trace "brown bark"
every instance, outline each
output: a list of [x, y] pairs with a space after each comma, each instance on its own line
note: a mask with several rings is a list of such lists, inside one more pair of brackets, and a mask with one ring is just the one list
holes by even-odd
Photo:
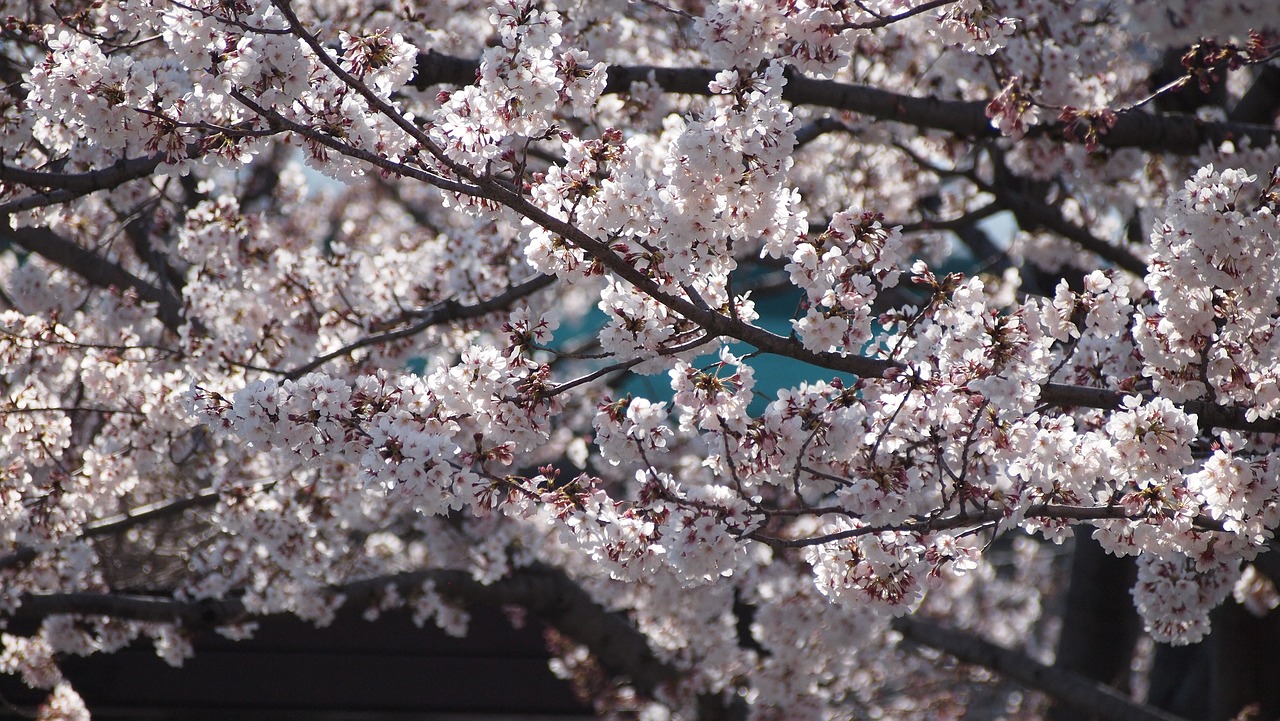
[[[1071, 575], [1054, 667], [1079, 674], [1127, 693], [1130, 663], [1140, 627], [1129, 591], [1134, 581], [1134, 565], [1132, 559], [1112, 556], [1087, 534], [1081, 533], [1076, 536]], [[1049, 721], [1070, 721], [1080, 716], [1067, 705], [1059, 702], [1050, 710]]]
[[[788, 82], [782, 97], [793, 104], [838, 109], [927, 129], [941, 130], [968, 137], [993, 137], [997, 135], [985, 113], [986, 102], [962, 101], [908, 95], [862, 85], [814, 79], [788, 71]], [[1240, 122], [1204, 122], [1183, 113], [1153, 114], [1141, 111], [1120, 112], [1115, 126], [1099, 138], [1099, 145], [1109, 148], [1137, 147], [1148, 151], [1192, 155], [1208, 144], [1217, 145], [1226, 140], [1250, 137], [1254, 147], [1263, 147], [1280, 138], [1280, 130], [1266, 125]], [[634, 82], [654, 82], [666, 92], [709, 96], [708, 84], [718, 71], [696, 67], [611, 66], [604, 93], [626, 93]], [[410, 83], [421, 90], [439, 84], [466, 85], [475, 82], [479, 61], [444, 55], [433, 51], [419, 54], [415, 77]], [[1033, 129], [1030, 135], [1044, 135], [1072, 143], [1062, 124], [1054, 123]]]

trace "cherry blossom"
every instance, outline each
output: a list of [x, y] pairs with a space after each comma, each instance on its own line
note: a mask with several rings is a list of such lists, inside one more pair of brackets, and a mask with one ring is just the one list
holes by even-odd
[[[1183, 646], [1208, 638], [1217, 607], [1264, 615], [1278, 606], [1269, 554], [1280, 519], [1280, 220], [1280, 133], [1265, 88], [1280, 49], [1280, 11], [1234, 0], [1139, 3], [1037, 0], [608, 2], [504, 0], [376, 5], [344, 0], [118, 1], [47, 6], [3, 1], [5, 43], [0, 49], [0, 668], [45, 695], [37, 718], [84, 720], [89, 712], [58, 660], [146, 643], [173, 666], [197, 654], [203, 629], [248, 639], [257, 617], [287, 613], [323, 626], [349, 605], [373, 619], [395, 608], [463, 636], [475, 605], [519, 606], [551, 627], [552, 666], [604, 715], [653, 718], [949, 718], [985, 705], [1008, 718], [1038, 718], [1051, 703], [1103, 718], [1099, 697], [1064, 692], [1042, 668], [1068, 643], [1065, 554], [1097, 546], [1137, 566], [1130, 596], [1150, 640]], [[922, 646], [991, 668], [956, 667]], [[998, 672], [1045, 698], [991, 680]], [[1144, 704], [1101, 694], [1139, 714]]]

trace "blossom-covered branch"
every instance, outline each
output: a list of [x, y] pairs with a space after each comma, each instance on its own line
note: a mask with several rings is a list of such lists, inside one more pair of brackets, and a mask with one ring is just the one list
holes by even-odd
[[[794, 104], [848, 111], [878, 119], [902, 123], [924, 129], [940, 130], [971, 138], [994, 137], [999, 133], [991, 125], [985, 101], [961, 101], [899, 93], [870, 86], [811, 78], [794, 72], [788, 74], [783, 99]], [[1138, 148], [1146, 151], [1193, 155], [1206, 145], [1215, 146], [1223, 142], [1247, 139], [1257, 148], [1280, 140], [1280, 132], [1267, 125], [1234, 121], [1203, 122], [1181, 114], [1123, 113], [1098, 141], [1101, 146], [1109, 149]], [[616, 65], [609, 68], [604, 94], [628, 93], [635, 83], [653, 83], [665, 92], [689, 95], [711, 95], [708, 86], [718, 72], [711, 68]], [[440, 85], [467, 85], [474, 82], [479, 62], [432, 51], [419, 55], [412, 83], [421, 90]], [[1068, 136], [1066, 123], [1039, 126], [1034, 133], [1056, 138]]]

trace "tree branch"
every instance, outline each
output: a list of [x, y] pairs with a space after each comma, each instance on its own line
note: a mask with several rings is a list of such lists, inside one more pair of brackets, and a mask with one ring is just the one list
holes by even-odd
[[1229, 114], [1229, 119], [1235, 122], [1266, 124], [1272, 124], [1280, 107], [1280, 67], [1269, 64], [1261, 67], [1254, 81]]
[[[1249, 420], [1247, 408], [1233, 405], [1220, 405], [1205, 401], [1193, 400], [1178, 404], [1185, 412], [1197, 414], [1199, 429], [1221, 428], [1263, 433], [1280, 433], [1280, 418]], [[1047, 383], [1041, 386], [1040, 401], [1057, 406], [1089, 407], [1110, 410], [1119, 408], [1125, 396], [1130, 395], [1119, 391], [1054, 383]]]
[[[364, 160], [384, 169], [426, 182], [438, 188], [498, 203], [578, 247], [621, 279], [678, 314], [700, 326], [710, 335], [732, 338], [751, 345], [763, 352], [788, 357], [820, 367], [864, 377], [884, 377], [886, 373], [903, 369], [903, 365], [896, 361], [855, 355], [813, 351], [803, 346], [798, 339], [780, 336], [762, 328], [725, 315], [665, 288], [614, 252], [608, 244], [591, 236], [569, 221], [555, 217], [533, 203], [519, 191], [490, 176], [478, 176], [466, 168], [451, 164], [468, 182], [460, 182], [408, 167], [361, 149], [349, 146], [311, 128], [295, 123], [234, 90], [231, 96], [250, 109], [269, 119], [279, 127], [293, 131], [351, 157]], [[1280, 419], [1248, 420], [1248, 408], [1193, 402], [1182, 405], [1200, 416], [1201, 428], [1218, 427], [1258, 432], [1276, 432], [1280, 427]], [[1056, 406], [1078, 406], [1112, 410], [1119, 408], [1125, 394], [1116, 391], [1048, 383], [1041, 386], [1041, 401]], [[355, 78], [346, 81], [360, 85]]]
[[[6, 203], [0, 203], [0, 220], [12, 213], [68, 202], [101, 190], [113, 189], [131, 181], [150, 176], [168, 158], [164, 152], [137, 158], [124, 158], [109, 166], [81, 173], [64, 173], [36, 171], [0, 164], [0, 190], [5, 190], [7, 186], [34, 188], [45, 188], [45, 192], [37, 193], [12, 200]], [[187, 157], [193, 159], [200, 157], [204, 152], [199, 143], [190, 143], [186, 149]]]
[[[901, 94], [869, 86], [813, 79], [788, 69], [783, 99], [794, 104], [838, 109], [927, 129], [934, 129], [971, 137], [996, 137], [1000, 134], [990, 125], [984, 101], [958, 101]], [[1227, 140], [1251, 139], [1253, 147], [1267, 147], [1272, 141], [1280, 142], [1280, 129], [1261, 124], [1234, 122], [1203, 122], [1192, 116], [1176, 114], [1152, 114], [1136, 110], [1118, 114], [1116, 124], [1097, 140], [1100, 146], [1114, 149], [1132, 147], [1154, 152], [1194, 155], [1207, 144], [1216, 146]], [[710, 96], [708, 85], [718, 72], [714, 69], [619, 65], [610, 67], [604, 94], [627, 93], [634, 82], [650, 82], [670, 93]], [[421, 90], [438, 84], [467, 85], [475, 81], [480, 63], [431, 51], [419, 54], [412, 85]], [[1068, 126], [1063, 123], [1052, 123], [1030, 129], [1029, 136], [1047, 136], [1062, 142], [1084, 143], [1067, 133]]]
[[[510, 576], [487, 585], [476, 581], [468, 571], [439, 569], [411, 572], [366, 579], [318, 591], [344, 595], [345, 603], [357, 606], [373, 604], [390, 584], [407, 597], [420, 589], [425, 582], [433, 582], [436, 591], [449, 601], [463, 605], [516, 605], [526, 608], [531, 614], [587, 648], [612, 676], [628, 678], [638, 691], [651, 697], [662, 685], [677, 679], [681, 671], [657, 658], [643, 635], [621, 613], [608, 611], [595, 601], [581, 587], [560, 570], [537, 564], [514, 571]], [[146, 622], [176, 623], [196, 628], [233, 624], [252, 617], [239, 598], [187, 602], [166, 597], [84, 592], [25, 595], [13, 619], [20, 622], [37, 622], [49, 616], [69, 614], [109, 617]]]
[[904, 616], [893, 620], [892, 625], [906, 640], [947, 653], [962, 662], [981, 666], [997, 672], [1030, 688], [1044, 692], [1066, 706], [1073, 708], [1083, 717], [1093, 717], [1107, 721], [1182, 721], [1179, 717], [1149, 706], [1137, 703], [1110, 687], [1067, 670], [1043, 664], [1022, 653], [1001, 647], [971, 634], [945, 627], [918, 616]]
[[930, 10], [953, 4], [959, 0], [932, 0], [894, 15], [877, 17], [877, 20], [860, 23], [849, 23], [839, 27], [839, 29], [873, 29], [885, 27]]
[[1043, 228], [1068, 239], [1083, 249], [1092, 253], [1140, 278], [1145, 277], [1148, 269], [1146, 263], [1124, 247], [1114, 245], [1094, 235], [1090, 230], [1071, 221], [1057, 208], [1030, 193], [1017, 189], [1018, 184], [1026, 184], [1025, 180], [1012, 175], [1001, 166], [995, 183], [986, 183], [971, 175], [969, 179], [983, 190], [992, 193], [998, 202], [1014, 214], [1019, 226], [1025, 229]]
[[[205, 488], [189, 496], [177, 499], [161, 501], [132, 509], [120, 514], [88, 523], [84, 525], [77, 539], [97, 537], [123, 530], [144, 522], [177, 514], [191, 508], [214, 505], [220, 497], [219, 493], [211, 488]], [[42, 550], [29, 546], [19, 546], [13, 551], [0, 557], [0, 570], [28, 563], [35, 559]]]
[[[325, 589], [345, 597], [345, 603], [357, 606], [374, 603], [390, 584], [408, 596], [429, 580], [445, 599], [463, 605], [518, 605], [570, 638], [587, 647], [610, 675], [627, 678], [639, 692], [648, 696], [680, 676], [680, 670], [657, 659], [644, 636], [622, 614], [605, 610], [562, 571], [536, 564], [486, 586], [463, 570], [428, 570], [371, 578]], [[1079, 711], [1109, 721], [1181, 721], [1172, 715], [1135, 703], [1113, 689], [1073, 673], [1042, 664], [1023, 654], [916, 616], [904, 616], [890, 623], [906, 640], [948, 653], [963, 662], [983, 666], [1049, 695]], [[77, 592], [27, 595], [12, 619], [21, 622], [35, 622], [54, 615], [90, 615], [148, 622], [178, 623], [195, 629], [241, 622], [250, 616], [239, 599], [187, 601], [151, 596]]]
[[345, 356], [356, 350], [373, 345], [390, 342], [413, 336], [435, 325], [479, 317], [508, 307], [512, 303], [551, 285], [557, 279], [552, 275], [540, 274], [490, 299], [481, 300], [471, 305], [461, 305], [451, 299], [420, 313], [421, 319], [411, 325], [394, 330], [365, 337], [285, 372], [283, 377], [295, 380], [337, 358]]
[[[1003, 509], [996, 508], [991, 510], [967, 511], [944, 517], [926, 517], [904, 522], [853, 528], [827, 534], [790, 539], [772, 537], [756, 532], [749, 534], [750, 538], [779, 548], [801, 548], [887, 532], [905, 532], [925, 534], [943, 530], [978, 527], [1000, 522], [1008, 516]], [[1024, 515], [1028, 518], [1059, 519], [1084, 521], [1099, 520], [1137, 520], [1151, 518], [1153, 514], [1131, 514], [1121, 506], [1077, 506], [1040, 503], [1029, 506]], [[1205, 516], [1195, 518], [1195, 525], [1203, 530], [1223, 531], [1222, 523]], [[830, 513], [853, 515], [836, 509], [821, 508], [802, 511], [816, 515]]]
[[0, 238], [8, 239], [24, 249], [42, 257], [77, 275], [91, 285], [102, 288], [132, 289], [140, 300], [157, 304], [159, 320], [176, 335], [186, 322], [183, 316], [183, 301], [169, 289], [152, 284], [133, 274], [119, 265], [43, 227], [25, 227], [3, 232]]
[[[708, 334], [732, 338], [751, 345], [765, 353], [787, 357], [820, 367], [864, 377], [879, 378], [889, 372], [905, 369], [900, 362], [856, 355], [814, 351], [804, 347], [798, 339], [780, 336], [760, 327], [727, 316], [669, 292], [602, 243], [569, 222], [550, 215], [521, 195], [491, 181], [481, 180], [482, 197], [499, 202], [544, 228], [563, 237], [600, 262], [616, 275], [647, 295], [706, 330]], [[1201, 429], [1213, 427], [1260, 432], [1280, 432], [1280, 418], [1249, 420], [1247, 408], [1214, 404], [1202, 401], [1182, 403], [1184, 409], [1197, 415]], [[1040, 401], [1055, 406], [1071, 406], [1115, 410], [1120, 407], [1126, 394], [1113, 390], [1048, 383], [1041, 385]]]
[[164, 154], [158, 153], [150, 156], [123, 159], [107, 167], [81, 173], [63, 173], [32, 170], [6, 165], [0, 162], [0, 182], [17, 186], [68, 191], [83, 194], [116, 187], [123, 183], [150, 175], [164, 160]]

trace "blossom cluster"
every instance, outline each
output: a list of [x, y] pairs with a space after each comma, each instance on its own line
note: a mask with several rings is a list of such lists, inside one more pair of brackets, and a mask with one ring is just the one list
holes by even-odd
[[812, 240], [798, 242], [787, 267], [793, 284], [805, 290], [811, 307], [805, 317], [794, 324], [806, 347], [820, 351], [858, 352], [872, 337], [872, 307], [881, 288], [891, 288], [897, 285], [905, 255], [899, 229], [882, 227], [882, 219], [870, 214], [849, 211], [835, 214], [827, 231]]
[[1134, 325], [1134, 334], [1144, 358], [1144, 374], [1151, 376], [1157, 390], [1174, 401], [1216, 396], [1250, 405], [1250, 417], [1269, 418], [1280, 409], [1280, 384], [1270, 342], [1280, 310], [1276, 300], [1280, 271], [1273, 241], [1280, 236], [1274, 198], [1258, 195], [1257, 177], [1241, 169], [1216, 170], [1212, 165], [1201, 168], [1169, 202], [1164, 220], [1152, 232], [1152, 245], [1160, 260], [1146, 278], [1157, 305], [1142, 309], [1142, 319]]
[[581, 113], [591, 106], [603, 88], [605, 77], [604, 64], [591, 64], [583, 50], [561, 49], [561, 17], [556, 11], [543, 11], [527, 0], [504, 0], [494, 9], [491, 19], [498, 33], [499, 44], [487, 50], [481, 60], [478, 83], [448, 94], [435, 113], [431, 135], [452, 159], [479, 167], [487, 161], [492, 161], [509, 148], [508, 141], [511, 137], [540, 138], [552, 130], [556, 111], [565, 105]]

